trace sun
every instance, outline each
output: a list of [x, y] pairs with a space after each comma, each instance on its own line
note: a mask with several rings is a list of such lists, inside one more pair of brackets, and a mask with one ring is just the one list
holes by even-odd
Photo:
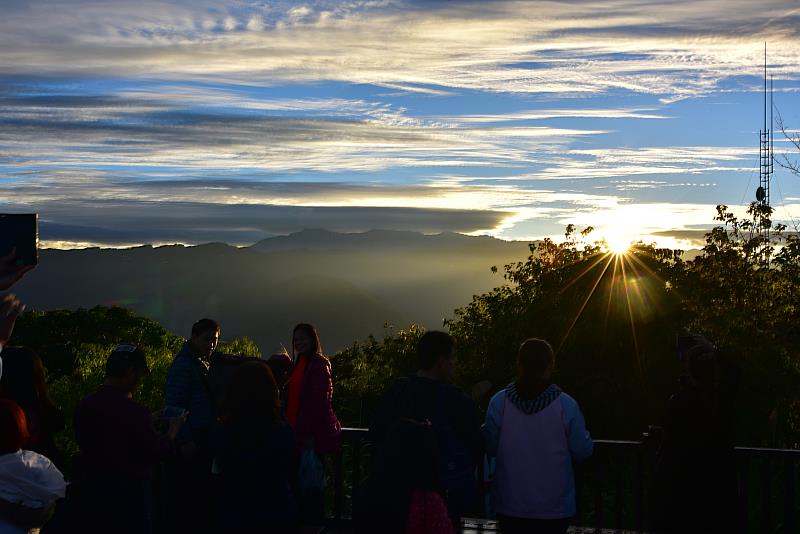
[[625, 254], [630, 250], [632, 243], [630, 236], [620, 235], [611, 235], [604, 238], [608, 251], [614, 254], [619, 255]]

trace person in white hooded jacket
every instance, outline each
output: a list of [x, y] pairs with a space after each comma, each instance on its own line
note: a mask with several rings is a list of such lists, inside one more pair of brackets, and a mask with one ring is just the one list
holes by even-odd
[[589, 457], [593, 451], [593, 442], [585, 426], [584, 419], [577, 402], [551, 381], [554, 364], [554, 354], [548, 342], [531, 337], [521, 344], [517, 357], [518, 378], [495, 395], [489, 403], [484, 430], [487, 453], [497, 461], [493, 490], [493, 503], [502, 532], [509, 534], [524, 533], [562, 534], [566, 532], [570, 521], [576, 512], [576, 494], [573, 470], [573, 464]]
[[61, 473], [46, 456], [20, 448], [27, 438], [27, 426], [24, 413], [18, 405], [10, 400], [0, 399], [0, 534], [13, 534], [37, 532], [52, 516], [57, 501], [65, 495], [67, 485]]

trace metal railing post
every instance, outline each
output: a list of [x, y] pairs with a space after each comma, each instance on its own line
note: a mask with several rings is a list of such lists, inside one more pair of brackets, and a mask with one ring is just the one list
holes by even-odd
[[784, 498], [784, 532], [788, 534], [797, 531], [796, 511], [796, 471], [795, 462], [790, 458], [784, 459], [784, 475], [785, 479]]

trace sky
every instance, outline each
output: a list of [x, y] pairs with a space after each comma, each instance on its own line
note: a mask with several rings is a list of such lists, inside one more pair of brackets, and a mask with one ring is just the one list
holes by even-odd
[[[301, 2], [183, 0], [168, 2], [101, 0], [0, 0], [0, 212], [39, 212], [41, 246], [62, 248], [222, 241], [239, 246], [310, 227], [349, 232], [388, 228], [433, 233], [448, 231], [521, 240], [561, 236], [567, 224], [595, 227], [592, 235], [612, 241], [641, 239], [669, 247], [694, 248], [714, 223], [715, 205], [726, 204], [742, 215], [758, 187], [758, 130], [762, 128], [764, 42], [774, 86], [774, 109], [790, 132], [800, 132], [800, 1], [705, 0], [661, 2], [638, 0], [519, 2], [357, 0]], [[800, 178], [777, 166], [771, 188], [776, 220], [794, 227], [800, 220]], [[800, 157], [778, 131], [775, 135], [776, 157]]]

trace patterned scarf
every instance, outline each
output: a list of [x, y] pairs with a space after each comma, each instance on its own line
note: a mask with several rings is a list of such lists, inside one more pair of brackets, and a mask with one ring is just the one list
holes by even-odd
[[518, 392], [516, 382], [513, 382], [506, 387], [506, 393], [508, 397], [517, 408], [527, 415], [532, 415], [541, 411], [551, 404], [563, 391], [558, 386], [554, 384], [549, 385], [542, 393], [535, 398], [530, 400], [523, 399]]

